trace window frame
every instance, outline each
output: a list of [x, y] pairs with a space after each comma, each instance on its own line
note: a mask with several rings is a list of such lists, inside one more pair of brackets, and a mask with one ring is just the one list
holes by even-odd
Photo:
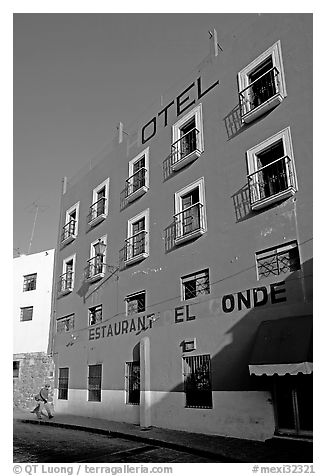
[[74, 233], [69, 234], [66, 238], [62, 238], [61, 241], [61, 246], [64, 246], [68, 244], [76, 238], [78, 234], [79, 220], [79, 210], [80, 202], [78, 201], [72, 206], [68, 209], [66, 210], [65, 217], [65, 221], [63, 227], [64, 228], [71, 220], [71, 214], [75, 211], [76, 211], [76, 215]]
[[259, 270], [259, 260], [266, 258], [266, 259], [273, 256], [277, 257], [292, 249], [297, 249], [299, 267], [294, 270], [289, 269], [288, 271], [276, 274], [271, 273], [272, 277], [286, 275], [293, 272], [297, 271], [301, 269], [301, 264], [300, 251], [299, 246], [297, 240], [291, 240], [290, 242], [284, 243], [271, 247], [265, 249], [257, 252], [255, 252], [255, 256], [256, 274], [257, 282], [267, 278], [271, 275], [268, 276], [260, 275]]
[[[29, 273], [31, 274], [24, 275], [23, 278], [23, 292], [27, 292], [31, 291], [36, 290], [37, 278], [37, 273]], [[35, 277], [32, 281], [35, 285], [36, 286], [31, 289], [26, 289], [26, 288], [29, 283], [28, 278], [31, 277]]]
[[76, 253], [72, 255], [71, 255], [63, 260], [62, 265], [62, 273], [59, 278], [59, 279], [66, 274], [67, 274], [67, 265], [71, 260], [73, 263], [72, 270], [72, 274], [71, 287], [67, 287], [63, 290], [59, 288], [59, 294], [62, 295], [67, 294], [73, 291], [75, 282], [75, 273], [76, 257]]
[[[127, 225], [127, 237], [125, 241], [126, 243], [126, 249], [125, 264], [129, 265], [144, 259], [149, 256], [149, 208], [146, 209], [128, 220]], [[144, 252], [138, 254], [129, 256], [128, 249], [128, 243], [131, 238], [137, 235], [133, 235], [133, 225], [138, 222], [144, 218], [145, 220], [145, 227], [143, 231], [145, 232], [145, 237], [144, 242], [145, 240]]]
[[[246, 155], [247, 161], [248, 181], [250, 200], [252, 210], [261, 209], [295, 194], [298, 190], [297, 177], [291, 135], [290, 127], [286, 127], [286, 128], [269, 137], [253, 147], [247, 150]], [[254, 201], [251, 195], [249, 181], [249, 177], [257, 173], [260, 169], [258, 164], [259, 154], [267, 150], [282, 139], [284, 154], [284, 158], [289, 156], [290, 162], [285, 163], [286, 174], [289, 186], [284, 190], [268, 197], [261, 197], [259, 190], [259, 188], [256, 189]], [[257, 178], [255, 178], [254, 182], [257, 186]]]
[[[19, 379], [20, 377], [20, 360], [13, 360], [13, 379]], [[17, 364], [18, 364], [16, 369], [14, 368], [16, 363]], [[16, 374], [17, 371], [17, 376]]]
[[[182, 301], [188, 301], [188, 300], [196, 298], [202, 294], [210, 294], [210, 283], [209, 268], [205, 268], [205, 269], [192, 273], [188, 274], [184, 276], [180, 277], [181, 298]], [[195, 277], [201, 275], [205, 275], [203, 274], [207, 272], [207, 276], [203, 276], [203, 277], [208, 279], [208, 292], [201, 293], [197, 293], [197, 282], [196, 285], [196, 295], [190, 298], [186, 298], [185, 295], [185, 283], [191, 281], [190, 277]], [[195, 278], [196, 280], [201, 278]]]
[[[89, 307], [88, 310], [88, 325], [90, 326], [94, 326], [98, 324], [100, 322], [102, 322], [103, 318], [103, 305], [101, 304], [97, 304], [97, 305]], [[101, 312], [101, 318], [99, 321], [95, 320], [95, 321], [92, 325], [91, 320], [91, 314], [92, 310], [97, 310], [98, 307]]]
[[[103, 278], [105, 274], [106, 270], [107, 258], [107, 235], [104, 235], [99, 238], [93, 241], [90, 245], [90, 257], [88, 261], [87, 270], [87, 280], [92, 282]], [[99, 242], [100, 241], [105, 244], [104, 254], [103, 255], [102, 272], [91, 275], [89, 275], [89, 270], [88, 272], [92, 260], [98, 256], [95, 252], [95, 247]]]
[[[109, 177], [106, 179], [92, 190], [92, 203], [90, 207], [90, 212], [89, 216], [88, 223], [90, 226], [94, 226], [102, 221], [108, 216], [109, 204], [109, 193], [110, 189], [109, 186], [110, 182], [110, 178]], [[104, 212], [92, 218], [92, 208], [98, 201], [98, 193], [104, 188], [105, 188], [105, 192], [104, 199], [105, 197], [104, 206]]]
[[198, 188], [199, 194], [199, 199], [198, 203], [202, 205], [202, 208], [200, 214], [201, 222], [201, 226], [196, 230], [190, 233], [185, 234], [182, 226], [181, 229], [182, 231], [179, 237], [176, 229], [175, 234], [175, 243], [180, 244], [184, 242], [199, 236], [207, 232], [207, 218], [206, 211], [205, 188], [204, 177], [200, 178], [178, 191], [174, 193], [174, 220], [176, 220], [175, 217], [185, 210], [182, 207], [182, 199], [185, 195]]
[[[176, 171], [183, 167], [187, 165], [199, 157], [204, 151], [203, 117], [202, 108], [202, 104], [200, 103], [193, 108], [172, 125], [172, 144], [171, 148], [172, 164], [172, 170]], [[196, 140], [196, 149], [184, 157], [180, 157], [180, 152], [173, 152], [173, 148], [176, 142], [180, 140], [182, 137], [181, 131], [183, 126], [194, 117], [195, 119], [195, 128], [199, 131]], [[176, 160], [174, 160], [174, 155], [176, 155]]]
[[[125, 297], [126, 313], [126, 316], [132, 316], [136, 314], [140, 314], [141, 313], [146, 312], [146, 290], [142, 290], [128, 295]], [[138, 296], [141, 296], [139, 295], [144, 295], [144, 310], [142, 311], [138, 311], [133, 313], [129, 313], [128, 310], [128, 305], [129, 301]]]
[[[58, 400], [68, 400], [69, 386], [69, 367], [59, 367], [58, 372]], [[64, 370], [67, 370], [67, 376], [62, 377], [60, 372]], [[64, 385], [60, 384], [64, 383]]]
[[[20, 322], [28, 322], [33, 320], [34, 306], [24, 306], [20, 307]], [[28, 312], [27, 311], [27, 310], [31, 310], [30, 318], [28, 319], [24, 319], [24, 311]]]
[[[130, 202], [136, 199], [147, 192], [149, 189], [149, 147], [148, 147], [128, 162], [128, 178], [126, 182], [126, 198], [128, 202]], [[130, 193], [128, 193], [129, 185], [129, 181], [135, 174], [133, 169], [135, 163], [142, 159], [143, 156], [145, 160], [144, 170], [145, 168], [145, 181], [144, 185]]]
[[239, 94], [250, 85], [249, 77], [252, 72], [269, 57], [272, 57], [273, 67], [277, 68], [279, 76], [279, 83], [276, 95], [275, 95], [266, 101], [258, 106], [242, 114], [241, 107], [240, 105], [240, 110], [242, 121], [248, 123], [254, 120], [258, 117], [266, 112], [273, 107], [282, 102], [287, 95], [284, 70], [280, 40], [279, 40], [253, 60], [238, 73], [238, 82]]
[[[87, 401], [90, 402], [101, 402], [102, 400], [102, 380], [103, 374], [102, 369], [103, 365], [102, 363], [98, 363], [96, 364], [88, 364], [88, 368], [87, 389]], [[99, 384], [96, 384], [100, 387], [97, 389], [92, 389], [91, 387], [90, 380], [91, 378], [95, 379], [95, 378], [99, 379]], [[100, 368], [100, 375], [90, 376], [90, 371], [91, 367], [96, 368], [94, 367]], [[99, 398], [90, 398], [91, 396], [91, 392], [97, 392], [97, 397]]]
[[[74, 330], [75, 324], [75, 313], [73, 313], [57, 318], [56, 321], [56, 333], [59, 334], [63, 333], [70, 332], [73, 330]], [[73, 324], [70, 326], [65, 326], [64, 330], [58, 330], [58, 323], [62, 323], [65, 322], [70, 322]]]
[[[141, 389], [140, 380], [140, 361], [130, 361], [125, 363], [125, 404], [130, 405], [140, 405], [140, 394]], [[130, 393], [131, 395], [130, 388], [130, 380], [132, 376], [133, 366], [137, 366], [138, 364], [139, 374], [139, 383], [138, 381], [139, 390], [136, 391], [140, 393], [137, 395], [137, 401], [130, 401]]]
[[[183, 380], [185, 400], [185, 408], [200, 409], [204, 409], [208, 410], [213, 409], [213, 398], [212, 379], [212, 375], [211, 358], [210, 354], [196, 354], [191, 356], [187, 355], [182, 355], [182, 368]], [[187, 385], [187, 376], [193, 374], [193, 372], [187, 372], [186, 367], [186, 363], [189, 367], [193, 368], [198, 364], [194, 364], [201, 358], [205, 361], [206, 359], [208, 363], [208, 372], [209, 388], [206, 393], [209, 394], [208, 400], [210, 400], [209, 404], [195, 403], [190, 404], [189, 401], [190, 397], [188, 388], [189, 389], [190, 385]], [[200, 395], [200, 391], [197, 387], [197, 398], [198, 396], [198, 391]], [[198, 383], [198, 378], [195, 378], [195, 383]], [[192, 363], [191, 365], [186, 361], [191, 361]]]

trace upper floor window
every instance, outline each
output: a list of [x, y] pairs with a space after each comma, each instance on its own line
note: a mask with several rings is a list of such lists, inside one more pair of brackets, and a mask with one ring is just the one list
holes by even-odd
[[78, 233], [78, 226], [79, 206], [79, 202], [78, 202], [66, 211], [65, 220], [65, 224], [63, 227], [61, 238], [61, 245], [65, 245], [69, 243], [75, 239]]
[[286, 96], [286, 90], [280, 40], [267, 50], [238, 73], [239, 95], [241, 116], [244, 122], [249, 123], [272, 108], [278, 105]]
[[210, 355], [198, 355], [196, 356], [183, 357], [184, 390], [186, 398], [186, 407], [191, 408], [212, 408], [212, 392], [211, 369], [211, 362]]
[[109, 177], [106, 180], [96, 187], [93, 191], [92, 200], [92, 204], [90, 207], [90, 212], [88, 218], [88, 222], [90, 226], [94, 226], [106, 218], [108, 214], [108, 209], [109, 187]]
[[105, 273], [106, 264], [107, 242], [107, 236], [105, 235], [100, 238], [92, 243], [91, 242], [90, 254], [90, 258], [87, 263], [86, 272], [86, 278], [91, 281], [95, 281], [104, 277]]
[[181, 190], [175, 194], [175, 213], [174, 217], [175, 233], [175, 243], [179, 244], [199, 236], [206, 232], [206, 212], [204, 188], [204, 179], [202, 178]]
[[32, 274], [26, 275], [24, 277], [23, 289], [23, 292], [34, 290], [36, 289], [37, 273]]
[[257, 276], [259, 280], [267, 277], [281, 275], [301, 269], [300, 261], [299, 250], [296, 240], [288, 243], [273, 247], [256, 253], [256, 258]]
[[58, 333], [69, 332], [74, 329], [74, 319], [75, 315], [74, 314], [70, 314], [70, 315], [65, 316], [57, 319], [56, 324], [56, 332]]
[[58, 293], [63, 295], [64, 294], [70, 293], [73, 289], [74, 285], [75, 263], [75, 255], [73, 255], [63, 260], [62, 274], [60, 275], [58, 285]]
[[210, 294], [209, 270], [205, 269], [205, 270], [190, 274], [181, 278], [182, 294], [182, 299], [185, 300], [191, 299], [201, 294]]
[[128, 224], [126, 244], [125, 249], [125, 264], [131, 264], [141, 260], [145, 258], [149, 255], [149, 209], [148, 209], [129, 220], [128, 219]]
[[297, 185], [291, 136], [289, 127], [288, 127], [254, 147], [247, 151], [248, 177], [248, 182], [251, 206], [253, 210], [264, 207], [293, 195], [297, 189]]
[[172, 169], [175, 171], [185, 166], [199, 157], [204, 150], [202, 113], [202, 107], [200, 103], [198, 106], [193, 109], [184, 116], [176, 123], [172, 127], [172, 136], [171, 159]]
[[126, 181], [126, 198], [128, 202], [130, 202], [136, 199], [148, 191], [149, 185], [149, 148], [148, 148], [142, 152], [129, 162], [128, 178]]
[[25, 307], [21, 307], [20, 310], [20, 321], [28, 321], [32, 320], [33, 314], [33, 306], [29, 306]]
[[89, 325], [95, 325], [101, 322], [102, 322], [102, 305], [98, 305], [89, 308]]
[[140, 291], [142, 292], [135, 293], [130, 295], [126, 297], [125, 302], [126, 300], [126, 313], [128, 316], [137, 313], [145, 312], [146, 306], [146, 291]]

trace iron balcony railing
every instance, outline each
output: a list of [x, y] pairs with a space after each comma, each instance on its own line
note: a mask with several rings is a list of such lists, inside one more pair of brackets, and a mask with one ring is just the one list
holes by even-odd
[[126, 181], [126, 193], [127, 197], [141, 188], [145, 186], [146, 186], [146, 179], [147, 169], [143, 168], [140, 168], [136, 173], [129, 177]]
[[134, 235], [130, 237], [129, 237], [125, 240], [126, 244], [125, 249], [125, 261], [127, 261], [140, 255], [144, 254], [146, 251], [146, 237], [147, 233], [144, 229]]
[[289, 156], [284, 156], [259, 169], [248, 176], [248, 182], [250, 194], [250, 198], [251, 206], [258, 202], [267, 198], [274, 196], [291, 188], [295, 188], [295, 184], [293, 164]]
[[274, 96], [280, 90], [279, 83], [279, 73], [278, 68], [274, 67], [268, 71], [251, 83], [245, 88], [239, 92], [240, 108], [242, 116], [250, 112]]
[[66, 239], [70, 237], [75, 236], [76, 226], [76, 220], [72, 219], [68, 222], [68, 223], [63, 226], [63, 231], [61, 236], [61, 240], [62, 242], [66, 240]]
[[104, 215], [106, 212], [106, 202], [107, 198], [105, 197], [101, 197], [101, 198], [90, 206], [90, 211], [88, 217], [88, 221], [89, 223], [101, 215]]
[[58, 286], [59, 293], [62, 293], [71, 290], [73, 286], [73, 271], [69, 271], [63, 274], [59, 277]]
[[172, 166], [178, 162], [196, 150], [198, 150], [198, 138], [199, 130], [195, 128], [188, 132], [175, 142], [171, 145]]
[[259, 278], [263, 278], [271, 276], [275, 276], [294, 271], [299, 270], [301, 266], [300, 263], [300, 259], [298, 250], [297, 246], [283, 251], [273, 252], [270, 254], [261, 258], [257, 258], [257, 266]]
[[103, 261], [104, 258], [103, 255], [97, 255], [87, 261], [86, 274], [86, 279], [89, 279], [99, 275], [101, 275], [105, 273], [105, 264]]
[[174, 215], [175, 237], [177, 239], [182, 237], [193, 233], [197, 231], [204, 230], [203, 209], [203, 204], [199, 202], [186, 208], [180, 212]]

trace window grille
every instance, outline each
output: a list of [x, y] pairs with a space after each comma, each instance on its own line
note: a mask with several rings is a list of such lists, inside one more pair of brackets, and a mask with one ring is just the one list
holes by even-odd
[[209, 355], [200, 355], [196, 356], [183, 357], [184, 381], [184, 390], [186, 397], [186, 407], [191, 408], [212, 408], [212, 396], [211, 373], [211, 361]]
[[99, 305], [89, 308], [89, 325], [94, 325], [100, 322], [102, 322], [102, 305]]
[[69, 372], [69, 368], [59, 368], [58, 389], [58, 399], [68, 400], [68, 392]]
[[185, 300], [193, 298], [201, 294], [210, 294], [209, 270], [205, 268], [205, 270], [185, 276], [181, 278], [182, 282], [183, 298]]
[[127, 309], [127, 315], [131, 315], [136, 313], [140, 313], [145, 311], [145, 307], [146, 303], [145, 304], [146, 299], [146, 295], [145, 291], [139, 293], [131, 295], [126, 297]]
[[140, 362], [126, 362], [126, 381], [127, 403], [130, 404], [139, 405], [140, 401]]
[[70, 331], [74, 329], [74, 314], [71, 314], [71, 315], [60, 318], [57, 321], [57, 333], [69, 332]]
[[20, 321], [28, 321], [32, 320], [33, 314], [33, 306], [29, 306], [31, 307], [24, 307], [20, 308], [21, 312], [20, 317]]
[[276, 276], [301, 269], [299, 251], [297, 242], [295, 241], [284, 245], [272, 248], [256, 253], [256, 259], [258, 278], [259, 279], [265, 278], [271, 276]]
[[33, 273], [35, 274], [25, 275], [24, 277], [23, 292], [34, 290], [36, 289], [36, 287], [37, 273]]
[[89, 367], [88, 382], [88, 401], [101, 401], [101, 386], [102, 370], [102, 366], [101, 364], [98, 364], [94, 365], [90, 365]]

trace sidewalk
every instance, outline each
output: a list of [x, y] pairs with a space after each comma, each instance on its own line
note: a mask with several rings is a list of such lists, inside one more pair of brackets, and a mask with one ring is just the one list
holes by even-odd
[[28, 411], [14, 409], [14, 419], [33, 424], [40, 424], [86, 431], [103, 434], [109, 434], [114, 437], [120, 437], [132, 440], [136, 440], [156, 446], [164, 447], [187, 452], [210, 458], [216, 461], [238, 463], [311, 463], [313, 459], [312, 442], [275, 438], [263, 442], [211, 435], [207, 435], [152, 427], [148, 429], [141, 429], [138, 425], [73, 415], [57, 414], [51, 421], [45, 417], [40, 421]]

